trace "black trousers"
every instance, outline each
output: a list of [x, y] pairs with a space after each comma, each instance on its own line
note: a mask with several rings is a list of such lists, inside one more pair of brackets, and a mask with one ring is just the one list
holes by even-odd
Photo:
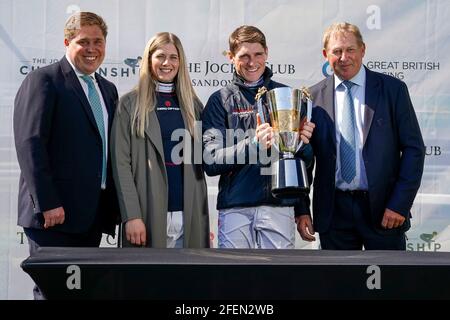
[[[88, 232], [76, 234], [70, 234], [50, 229], [45, 229], [23, 228], [28, 240], [30, 255], [32, 255], [41, 247], [99, 247], [102, 236], [101, 228], [95, 223]], [[44, 295], [36, 284], [33, 289], [33, 295], [35, 300], [44, 300], [46, 299]]]
[[375, 227], [371, 219], [370, 210], [369, 196], [367, 191], [344, 191], [336, 190], [333, 216], [331, 225], [328, 231], [324, 233], [320, 233], [320, 243], [322, 249], [331, 250], [360, 250], [364, 247], [365, 250], [406, 250], [405, 232], [400, 228], [390, 229], [382, 229], [380, 220], [380, 226]]

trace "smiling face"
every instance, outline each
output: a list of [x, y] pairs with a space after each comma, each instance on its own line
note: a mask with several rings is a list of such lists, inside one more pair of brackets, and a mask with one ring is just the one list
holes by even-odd
[[151, 72], [153, 77], [160, 82], [164, 82], [168, 83], [173, 82], [178, 73], [180, 62], [179, 55], [177, 50], [174, 44], [168, 43], [155, 50], [151, 56]]
[[268, 50], [263, 47], [260, 43], [243, 42], [237, 49], [234, 53], [230, 53], [229, 56], [230, 61], [234, 64], [237, 74], [244, 78], [248, 82], [253, 82], [258, 80], [263, 74], [265, 70], [265, 64], [267, 60], [268, 54]]
[[103, 62], [105, 55], [105, 50], [106, 40], [100, 28], [96, 25], [87, 25], [81, 26], [80, 30], [76, 32], [75, 37], [71, 39], [65, 39], [66, 51], [70, 60], [78, 71], [84, 74], [91, 74], [95, 72]]
[[347, 32], [339, 32], [331, 35], [328, 43], [327, 48], [323, 49], [323, 55], [328, 61], [335, 74], [342, 80], [350, 80], [358, 73], [362, 65], [362, 60], [365, 54], [365, 45], [358, 43], [357, 39], [353, 33]]

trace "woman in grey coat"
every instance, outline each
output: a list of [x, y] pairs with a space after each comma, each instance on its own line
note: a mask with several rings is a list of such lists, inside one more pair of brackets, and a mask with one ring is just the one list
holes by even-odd
[[111, 141], [111, 151], [113, 174], [116, 185], [125, 235], [122, 246], [133, 245], [160, 248], [198, 248], [209, 247], [209, 224], [207, 194], [207, 188], [201, 164], [194, 164], [194, 144], [199, 142], [200, 137], [195, 129], [195, 121], [199, 119], [203, 106], [195, 93], [190, 80], [183, 48], [179, 39], [172, 33], [165, 32], [156, 34], [146, 45], [141, 64], [139, 83], [133, 90], [121, 97], [112, 128]]

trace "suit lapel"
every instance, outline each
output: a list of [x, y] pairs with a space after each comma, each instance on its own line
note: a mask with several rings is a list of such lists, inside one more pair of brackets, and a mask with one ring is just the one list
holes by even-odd
[[363, 137], [363, 146], [364, 146], [368, 136], [372, 121], [378, 102], [380, 94], [380, 87], [378, 79], [375, 77], [373, 72], [366, 68], [366, 82], [365, 95], [364, 116]]
[[193, 164], [184, 164], [183, 171], [184, 186], [183, 187], [183, 208], [184, 230], [185, 234], [184, 241], [190, 238], [190, 233], [192, 229], [191, 227], [192, 221], [192, 217], [194, 210], [194, 201], [196, 198], [195, 190], [197, 189], [192, 187], [196, 185], [195, 170], [197, 165]]
[[64, 76], [68, 85], [79, 99], [87, 117], [97, 133], [99, 138], [101, 138], [90, 104], [79, 81], [75, 72], [67, 60], [65, 56], [61, 59], [60, 63]]
[[157, 117], [156, 110], [154, 110], [148, 114], [148, 123], [145, 129], [145, 134], [149, 137], [150, 141], [154, 144], [161, 157], [162, 158], [164, 164], [164, 153], [161, 134], [159, 121]]
[[[183, 152], [184, 157], [190, 157], [190, 161], [186, 164], [187, 161], [184, 161], [184, 171], [183, 169], [184, 186], [194, 186], [196, 182], [195, 175], [195, 166], [193, 156], [194, 141], [190, 137], [188, 132], [187, 117], [183, 108], [182, 109], [180, 105], [180, 109], [184, 124], [185, 128], [185, 133], [189, 136], [185, 136], [183, 141], [185, 145]], [[183, 207], [184, 217], [183, 215], [185, 225], [184, 229], [186, 233], [185, 235], [185, 239], [189, 239], [190, 235], [192, 216], [195, 196], [192, 189], [184, 187], [183, 190]], [[189, 143], [191, 147], [190, 149], [185, 146]]]
[[328, 131], [333, 142], [333, 145], [336, 145], [336, 136], [335, 113], [335, 109], [334, 105], [335, 99], [334, 100], [335, 95], [334, 86], [334, 75], [327, 78], [321, 92], [321, 97], [319, 97], [318, 104], [320, 106], [325, 110], [328, 116], [332, 121], [327, 123], [331, 126]]

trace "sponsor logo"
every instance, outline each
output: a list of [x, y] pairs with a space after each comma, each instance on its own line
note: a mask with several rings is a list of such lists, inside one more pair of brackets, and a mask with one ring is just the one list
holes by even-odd
[[324, 77], [328, 77], [332, 75], [333, 73], [333, 72], [330, 66], [328, 61], [324, 63], [322, 67], [322, 73]]
[[407, 250], [410, 251], [430, 251], [435, 252], [440, 250], [442, 246], [438, 241], [437, 243], [436, 238], [439, 232], [433, 231], [432, 232], [420, 234], [418, 239], [412, 239], [417, 241], [407, 243]]
[[[229, 62], [218, 62], [210, 60], [206, 60], [201, 62], [192, 62], [188, 63], [187, 67], [191, 77], [193, 87], [215, 87], [220, 88], [226, 86], [232, 82], [231, 76], [235, 70], [233, 64]], [[128, 78], [135, 77], [138, 73], [142, 59], [141, 55], [136, 57], [128, 57], [120, 61], [105, 61], [97, 71], [100, 75], [109, 78]], [[22, 59], [18, 68], [20, 74], [24, 76], [32, 71], [59, 61], [57, 58], [39, 57], [34, 57], [30, 59]], [[296, 66], [291, 63], [282, 63], [266, 62], [266, 66], [270, 68], [274, 75], [295, 75], [296, 71]]]
[[412, 74], [417, 75], [417, 72], [431, 72], [440, 70], [440, 61], [404, 61], [382, 60], [371, 60], [364, 63], [369, 69], [388, 75], [392, 76], [401, 80], [405, 79], [407, 75]]
[[426, 146], [425, 151], [425, 155], [428, 156], [441, 156], [442, 154], [441, 147], [439, 146]]
[[[436, 61], [374, 61], [370, 61], [364, 62], [368, 69], [382, 73], [388, 75], [395, 77], [403, 81], [408, 72], [417, 73], [415, 72], [440, 71], [440, 62]], [[322, 69], [322, 73], [324, 77], [330, 77], [333, 73], [328, 61], [323, 64]]]
[[[134, 76], [139, 73], [137, 71], [141, 60], [141, 56], [136, 58], [127, 58], [122, 61], [117, 62], [113, 61], [107, 61], [102, 64], [97, 71], [100, 75], [109, 78], [129, 78]], [[20, 74], [25, 76], [32, 71], [51, 64], [55, 63], [60, 60], [56, 58], [40, 57], [34, 57], [28, 60], [24, 60], [20, 61], [18, 70]]]
[[[192, 62], [188, 63], [188, 70], [191, 76], [192, 85], [195, 87], [216, 87], [220, 88], [232, 83], [231, 76], [235, 70], [233, 64], [229, 62], [219, 62], [208, 60], [201, 62]], [[282, 63], [266, 62], [266, 66], [270, 68], [275, 76], [277, 75], [290, 76], [296, 74], [296, 66], [291, 63]], [[224, 79], [224, 74], [227, 79]], [[230, 75], [227, 78], [226, 75]]]
[[139, 56], [136, 58], [126, 58], [124, 61], [124, 63], [130, 67], [134, 68], [138, 68], [140, 67], [140, 63], [142, 59], [143, 58]]

